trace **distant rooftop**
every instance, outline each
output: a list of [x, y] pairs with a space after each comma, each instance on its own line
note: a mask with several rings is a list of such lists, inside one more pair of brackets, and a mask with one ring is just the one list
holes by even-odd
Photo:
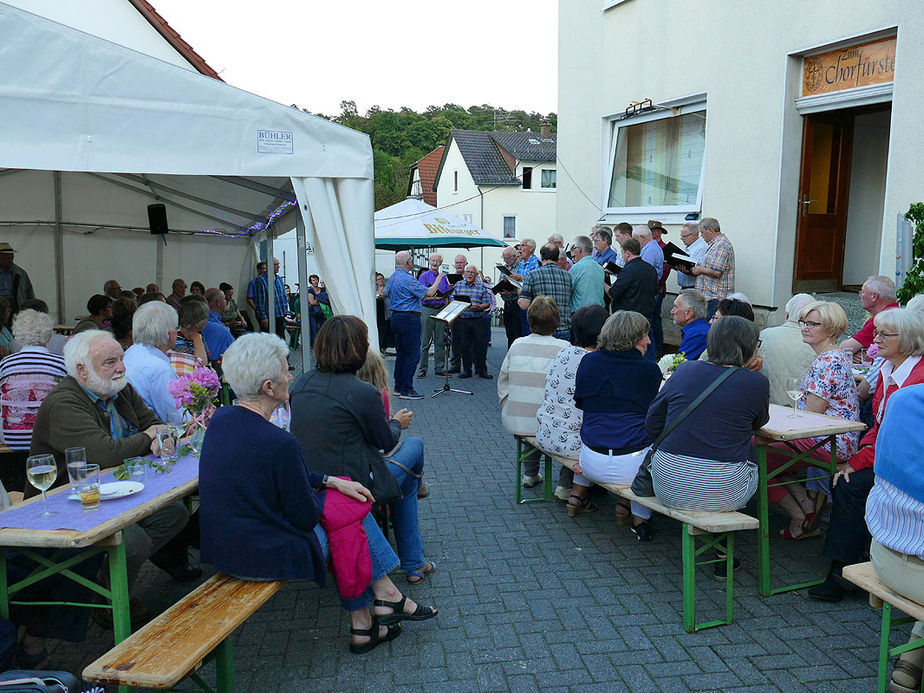
[[541, 138], [540, 133], [464, 130], [450, 130], [450, 140], [456, 140], [467, 167], [477, 185], [517, 185], [521, 182], [514, 176], [514, 171], [504, 154], [506, 153], [518, 161], [541, 162], [555, 161], [557, 136], [553, 134], [548, 138]]

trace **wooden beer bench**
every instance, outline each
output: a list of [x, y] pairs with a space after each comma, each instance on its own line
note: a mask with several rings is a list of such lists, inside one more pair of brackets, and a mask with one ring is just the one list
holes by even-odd
[[233, 693], [234, 679], [232, 633], [284, 585], [285, 581], [245, 581], [220, 573], [215, 575], [131, 636], [124, 640], [84, 669], [83, 680], [130, 687], [157, 689], [170, 689], [185, 677], [192, 677], [204, 690], [212, 690], [195, 674], [203, 662], [214, 657], [217, 666], [217, 693]]
[[[688, 633], [733, 622], [734, 533], [743, 530], [757, 530], [760, 525], [758, 519], [736, 511], [717, 512], [709, 511], [682, 510], [665, 506], [655, 497], [639, 497], [632, 492], [629, 485], [607, 484], [596, 484], [624, 499], [635, 502], [682, 523], [681, 539], [682, 545], [684, 628]], [[699, 566], [714, 564], [722, 561], [726, 562], [726, 616], [724, 620], [715, 620], [703, 623], [696, 623], [695, 600], [695, 569]], [[522, 458], [529, 453], [528, 449], [521, 455], [521, 448], [533, 448], [540, 451], [546, 458], [546, 493], [550, 498], [551, 459], [572, 470], [575, 460], [550, 454], [540, 449], [534, 437], [517, 437], [518, 477], [518, 503], [519, 499], [519, 469]], [[718, 550], [726, 554], [726, 559], [710, 558], [702, 560], [696, 559], [712, 550]]]
[[[844, 566], [842, 574], [844, 578], [869, 593], [869, 603], [875, 609], [882, 608], [882, 619], [878, 673], [878, 693], [885, 693], [889, 681], [888, 668], [888, 660], [890, 656], [899, 655], [907, 651], [924, 647], [924, 638], [892, 648], [889, 647], [891, 626], [916, 621], [924, 621], [924, 605], [915, 602], [897, 593], [880, 580], [870, 562]], [[908, 617], [893, 619], [891, 612], [893, 607], [905, 613]]]

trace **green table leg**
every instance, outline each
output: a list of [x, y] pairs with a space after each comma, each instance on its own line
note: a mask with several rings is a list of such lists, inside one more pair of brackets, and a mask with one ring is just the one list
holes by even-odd
[[6, 551], [5, 547], [0, 547], [0, 616], [8, 620], [10, 615], [10, 606], [9, 602], [10, 596], [8, 590], [8, 582], [6, 558]]
[[691, 633], [696, 631], [695, 612], [695, 576], [696, 560], [695, 537], [689, 533], [690, 526], [684, 523], [682, 527], [682, 561], [683, 579], [682, 583], [683, 597], [683, 610], [684, 628], [686, 632]]
[[880, 644], [877, 693], [886, 693], [889, 678], [888, 673], [888, 667], [889, 647], [891, 623], [891, 605], [887, 602], [883, 602], [882, 611], [881, 640]]
[[234, 676], [232, 636], [229, 635], [216, 649], [217, 693], [234, 693]]
[[126, 639], [131, 635], [128, 582], [127, 576], [126, 557], [124, 542], [120, 542], [117, 546], [108, 547], [107, 552], [109, 563], [110, 588], [112, 593], [113, 626], [115, 645]]
[[769, 509], [767, 467], [767, 451], [765, 445], [757, 445], [757, 451], [759, 474], [759, 481], [757, 503], [759, 527], [758, 534], [759, 591], [761, 596], [767, 596], [771, 594], [770, 585], [769, 521]]

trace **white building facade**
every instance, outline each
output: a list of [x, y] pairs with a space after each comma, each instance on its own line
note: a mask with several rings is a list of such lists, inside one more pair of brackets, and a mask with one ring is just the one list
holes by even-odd
[[924, 151], [919, 122], [924, 102], [919, 76], [924, 75], [924, 15], [918, 3], [887, 0], [850, 13], [837, 0], [730, 3], [714, 0], [594, 0], [559, 3], [559, 164], [569, 175], [559, 178], [557, 228], [585, 232], [595, 223], [662, 221], [670, 230], [668, 238], [679, 244], [678, 227], [688, 218], [716, 217], [736, 248], [737, 288], [758, 304], [782, 305], [794, 291], [832, 291], [859, 285], [871, 274], [896, 275], [896, 255], [903, 239], [898, 218], [924, 196], [919, 170]]

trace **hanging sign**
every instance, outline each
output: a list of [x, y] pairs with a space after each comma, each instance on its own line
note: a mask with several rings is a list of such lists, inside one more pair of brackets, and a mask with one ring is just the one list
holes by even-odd
[[822, 94], [871, 85], [892, 82], [894, 78], [895, 62], [896, 36], [891, 36], [880, 39], [844, 47], [831, 51], [803, 58], [803, 77], [802, 96]]

